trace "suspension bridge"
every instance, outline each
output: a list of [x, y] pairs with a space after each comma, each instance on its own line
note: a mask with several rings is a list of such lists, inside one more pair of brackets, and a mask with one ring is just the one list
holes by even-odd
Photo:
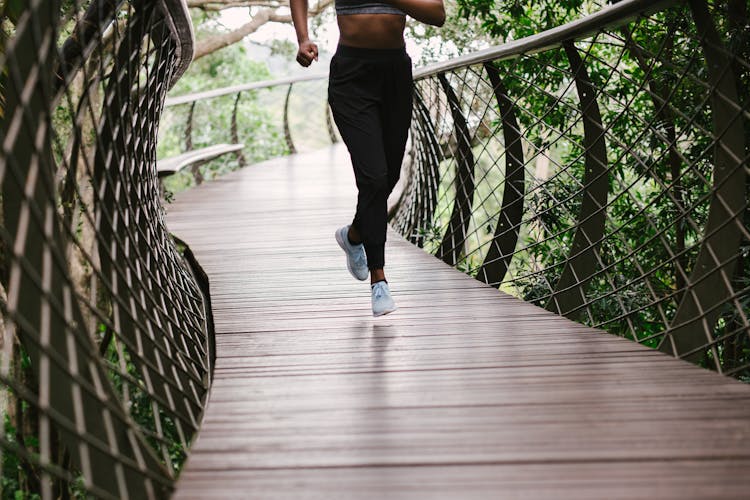
[[[187, 8], [180, 0], [90, 2], [67, 10], [31, 2], [19, 17], [3, 54], [2, 199], [2, 356], [0, 362], [3, 486], [53, 499], [77, 494], [114, 498], [744, 498], [750, 486], [750, 337], [748, 257], [749, 45], [744, 32], [748, 13], [737, 3], [625, 0], [553, 30], [416, 70], [414, 119], [400, 184], [389, 201], [388, 276], [400, 310], [384, 318], [371, 318], [368, 285], [351, 280], [332, 232], [350, 218], [357, 197], [348, 154], [338, 140], [325, 100], [325, 75], [252, 83], [170, 98], [167, 92], [190, 65], [193, 39]], [[278, 131], [289, 155], [253, 164], [249, 156], [258, 134], [242, 126], [243, 103], [263, 101], [279, 108]], [[178, 158], [157, 158], [158, 127], [179, 128], [185, 142]], [[219, 156], [244, 167], [204, 183], [201, 164]], [[182, 168], [200, 184], [165, 201], [169, 176]], [[321, 99], [300, 121], [293, 116], [295, 92]], [[222, 127], [227, 135], [211, 144], [199, 144], [203, 126]], [[229, 122], [212, 124], [209, 110], [224, 108]]]

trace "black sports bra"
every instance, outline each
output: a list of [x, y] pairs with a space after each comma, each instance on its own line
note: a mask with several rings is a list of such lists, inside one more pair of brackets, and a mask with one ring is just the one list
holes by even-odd
[[404, 12], [392, 5], [374, 0], [335, 0], [336, 15], [369, 14], [392, 14], [405, 16]]

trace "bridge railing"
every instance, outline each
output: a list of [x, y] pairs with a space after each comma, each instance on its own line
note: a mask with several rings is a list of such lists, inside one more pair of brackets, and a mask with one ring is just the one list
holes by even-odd
[[[236, 152], [228, 169], [237, 169], [273, 157], [313, 150], [338, 141], [339, 137], [327, 101], [327, 74], [314, 73], [309, 75], [254, 82], [167, 98], [164, 116], [159, 154], [160, 158], [197, 150], [219, 143], [242, 144], [243, 148]], [[216, 165], [194, 166], [191, 170], [193, 184], [199, 184], [207, 177], [218, 175], [228, 170], [222, 167], [227, 159], [220, 159]]]
[[[740, 378], [750, 378], [749, 290], [747, 189], [748, 113], [748, 59], [747, 10], [742, 2], [624, 0], [579, 20], [527, 38], [416, 70], [414, 120], [399, 199], [391, 209], [391, 224], [417, 245], [482, 281], [555, 312]], [[284, 112], [278, 120], [286, 131], [289, 152], [296, 151], [289, 134], [289, 98], [293, 85], [304, 85], [304, 79], [260, 82], [170, 99], [172, 109], [182, 105], [186, 149], [191, 149], [196, 126], [212, 126], [195, 120], [197, 106], [216, 107], [217, 98], [234, 104], [222, 136], [238, 142], [237, 111], [242, 92], [273, 88]], [[305, 93], [310, 112], [302, 116], [325, 116], [326, 125], [304, 129], [311, 135], [336, 137], [324, 96]], [[311, 76], [320, 91], [326, 80]]]
[[[553, 311], [741, 378], [749, 377], [748, 169], [750, 70], [746, 2], [624, 0], [589, 17], [554, 30], [416, 72], [414, 119], [401, 193], [391, 223], [416, 244], [483, 281]], [[192, 35], [184, 1], [99, 0], [62, 2], [33, 0], [16, 12], [4, 3], [0, 73], [0, 303], [3, 312], [0, 399], [3, 487], [42, 495], [153, 498], [167, 495], [201, 418], [210, 378], [211, 346], [204, 293], [164, 225], [155, 164], [157, 134], [167, 91], [191, 61]], [[265, 89], [238, 88], [224, 94], [171, 100], [170, 111], [183, 108], [185, 147], [202, 124], [198, 108], [217, 98], [229, 101], [235, 124], [240, 122], [236, 102]], [[289, 90], [292, 80], [267, 87]], [[233, 134], [232, 124], [216, 125]], [[317, 126], [319, 135], [336, 133]]]
[[211, 348], [203, 293], [165, 226], [156, 173], [156, 138], [166, 93], [191, 62], [193, 46], [192, 28], [184, 0], [49, 0], [3, 3], [0, 61], [0, 193], [0, 302], [4, 320], [0, 327], [0, 406], [3, 497], [38, 494], [43, 498], [158, 498], [168, 496], [186, 450], [199, 425], [209, 387]]
[[578, 21], [547, 32], [416, 71], [414, 116], [404, 189], [391, 223], [412, 242], [478, 279], [569, 318], [621, 335], [733, 376], [750, 380], [750, 240], [748, 204], [748, 153], [750, 149], [750, 40], [746, 2], [658, 1], [624, 0]]

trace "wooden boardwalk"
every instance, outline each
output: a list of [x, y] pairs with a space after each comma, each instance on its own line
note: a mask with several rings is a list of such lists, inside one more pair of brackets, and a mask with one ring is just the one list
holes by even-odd
[[750, 498], [750, 386], [709, 372], [622, 339], [589, 329], [506, 295], [465, 276], [390, 232], [386, 256], [388, 277], [400, 310], [384, 318], [371, 318], [368, 284], [352, 280], [332, 233], [350, 219], [355, 202], [354, 182], [345, 149], [336, 147], [316, 153], [279, 159], [247, 168], [180, 195], [168, 209], [169, 228], [189, 244], [210, 278], [217, 337], [215, 378], [202, 428], [179, 480], [176, 499], [239, 498], [560, 498], [583, 499], [642, 498]]

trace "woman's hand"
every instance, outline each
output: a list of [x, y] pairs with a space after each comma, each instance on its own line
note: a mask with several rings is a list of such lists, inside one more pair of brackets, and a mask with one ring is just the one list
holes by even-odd
[[301, 66], [306, 67], [310, 66], [312, 62], [318, 60], [318, 49], [317, 45], [309, 40], [304, 40], [306, 41], [300, 42], [299, 47], [296, 58], [297, 61]]
[[308, 0], [290, 0], [291, 15], [299, 45], [298, 51], [296, 59], [299, 64], [304, 67], [310, 66], [312, 62], [318, 60], [318, 49], [317, 45], [310, 41], [308, 37], [308, 29], [307, 25], [308, 11]]

